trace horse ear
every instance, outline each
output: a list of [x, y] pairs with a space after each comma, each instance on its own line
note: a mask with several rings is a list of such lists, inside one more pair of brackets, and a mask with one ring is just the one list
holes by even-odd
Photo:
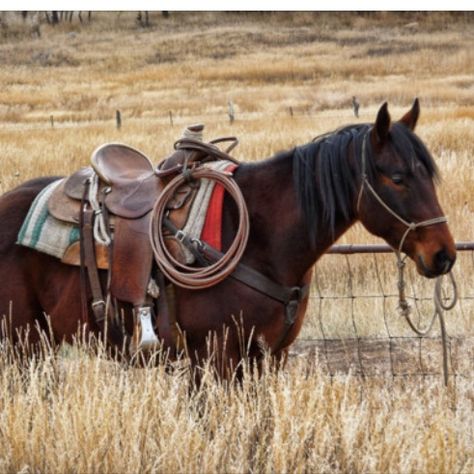
[[402, 123], [412, 131], [414, 131], [417, 122], [420, 114], [420, 107], [418, 98], [415, 98], [415, 99], [411, 108], [400, 120], [401, 124]]
[[379, 109], [373, 131], [377, 143], [380, 144], [384, 143], [387, 139], [391, 121], [390, 115], [388, 111], [388, 105], [386, 101]]

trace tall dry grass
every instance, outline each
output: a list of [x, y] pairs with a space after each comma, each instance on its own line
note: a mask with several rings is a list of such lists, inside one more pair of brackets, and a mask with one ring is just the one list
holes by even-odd
[[[474, 82], [473, 13], [370, 13], [173, 13], [167, 21], [158, 13], [151, 14], [152, 28], [137, 27], [133, 13], [94, 13], [92, 23], [47, 25], [42, 16], [24, 22], [12, 13], [0, 14], [0, 193], [34, 176], [67, 174], [86, 164], [92, 151], [103, 142], [122, 141], [142, 150], [156, 162], [168, 154], [184, 126], [199, 120], [206, 124], [206, 137], [236, 134], [242, 142], [234, 155], [245, 161], [257, 160], [310, 140], [314, 136], [352, 122], [373, 121], [379, 105], [387, 99], [394, 119], [402, 116], [417, 95], [423, 107], [418, 132], [435, 156], [444, 179], [438, 191], [456, 240], [473, 240]], [[442, 389], [440, 380], [361, 379], [343, 375], [331, 378], [314, 362], [296, 358], [282, 373], [268, 368], [259, 380], [247, 369], [242, 384], [228, 387], [215, 383], [211, 372], [206, 370], [202, 387], [194, 390], [184, 372], [166, 373], [162, 365], [144, 370], [114, 362], [84, 345], [55, 357], [46, 348], [45, 357], [18, 364], [3, 345], [0, 354], [0, 472], [457, 472], [473, 472], [472, 379], [457, 378], [451, 390]], [[354, 336], [353, 317], [361, 337], [387, 335], [387, 326], [394, 334], [407, 335], [392, 300], [325, 300], [320, 314], [312, 300], [302, 336], [321, 337], [321, 327], [331, 337]], [[316, 291], [338, 296], [391, 293], [396, 290], [392, 260], [376, 257], [381, 284], [373, 261], [363, 257], [351, 258], [350, 273], [344, 257], [327, 257], [318, 262]], [[448, 333], [455, 335], [473, 335], [473, 300], [467, 300], [448, 320]], [[472, 256], [464, 255], [455, 268], [463, 295], [472, 296]], [[360, 226], [355, 226], [341, 242], [377, 242]], [[409, 273], [414, 290], [421, 295], [431, 294], [430, 284]], [[226, 116], [228, 99], [234, 101], [237, 119], [231, 127]], [[361, 118], [354, 118], [349, 103], [355, 94], [361, 103]], [[122, 111], [122, 130], [115, 130], [115, 110]], [[172, 110], [174, 126], [168, 120]]]
[[48, 351], [42, 360], [31, 359], [21, 365], [11, 361], [3, 354], [0, 359], [0, 472], [78, 472], [82, 473], [213, 472], [309, 472], [328, 473], [341, 472], [470, 473], [473, 468], [472, 386], [468, 380], [458, 379], [455, 390], [445, 390], [438, 380], [410, 381], [375, 377], [364, 382], [347, 374], [330, 378], [315, 364], [302, 359], [294, 360], [285, 371], [275, 371], [268, 360], [261, 376], [245, 366], [242, 384], [216, 384], [212, 371], [206, 367], [202, 372], [202, 385], [196, 389], [186, 372], [167, 373], [164, 365], [142, 369], [112, 361], [99, 349], [98, 354], [85, 344], [58, 358]]

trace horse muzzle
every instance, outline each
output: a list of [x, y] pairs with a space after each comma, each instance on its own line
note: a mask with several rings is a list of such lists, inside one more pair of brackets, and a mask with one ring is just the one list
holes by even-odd
[[429, 278], [433, 278], [448, 273], [452, 268], [456, 259], [456, 254], [455, 250], [450, 250], [445, 247], [443, 247], [435, 252], [429, 257], [422, 253], [418, 253], [415, 260], [418, 272], [423, 276]]

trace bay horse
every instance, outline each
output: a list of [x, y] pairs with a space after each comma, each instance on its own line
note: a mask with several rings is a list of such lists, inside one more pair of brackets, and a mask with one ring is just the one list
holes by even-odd
[[[408, 255], [415, 263], [419, 274], [431, 278], [449, 272], [456, 259], [455, 245], [435, 191], [438, 170], [430, 153], [414, 131], [421, 110], [417, 98], [408, 112], [398, 121], [392, 122], [385, 102], [379, 109], [374, 123], [350, 125], [318, 137], [309, 143], [258, 162], [241, 164], [233, 175], [244, 196], [250, 219], [250, 234], [242, 262], [277, 284], [291, 287], [307, 285], [311, 281], [312, 267], [331, 245], [356, 222], [360, 221], [367, 230]], [[20, 227], [35, 196], [57, 177], [42, 177], [27, 182], [0, 197], [0, 318], [10, 315], [13, 338], [18, 329], [30, 326], [29, 338], [33, 343], [40, 338], [35, 326], [47, 330], [48, 323], [56, 341], [71, 341], [81, 323], [80, 272], [77, 267], [65, 265], [58, 259], [15, 244]], [[303, 324], [308, 298], [307, 293], [301, 297], [290, 325], [285, 319], [285, 308], [283, 303], [228, 277], [215, 286], [203, 290], [175, 289], [177, 322], [185, 335], [191, 362], [198, 365], [207, 355], [206, 339], [210, 333], [216, 333], [219, 348], [225, 350], [226, 363], [235, 366], [241, 356], [239, 333], [253, 339], [243, 341], [250, 357], [258, 359], [262, 353], [261, 341], [277, 356], [281, 356], [296, 338]], [[238, 217], [232, 200], [226, 197], [223, 210], [222, 239], [224, 250], [230, 246], [236, 231]], [[125, 306], [125, 327], [132, 328], [132, 311]], [[90, 321], [86, 330], [96, 334], [99, 329]], [[242, 317], [243, 328], [236, 328], [235, 318]], [[223, 327], [229, 329], [224, 343]]]

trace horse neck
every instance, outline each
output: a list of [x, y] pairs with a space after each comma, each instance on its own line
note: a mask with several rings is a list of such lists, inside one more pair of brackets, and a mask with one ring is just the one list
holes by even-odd
[[[300, 281], [324, 252], [353, 224], [354, 220], [347, 221], [341, 216], [337, 216], [334, 233], [320, 224], [315, 246], [312, 247], [307, 224], [299, 205], [293, 181], [293, 154], [289, 153], [255, 164], [242, 165], [238, 170], [235, 178], [241, 189], [248, 207], [250, 222], [250, 234], [247, 248], [244, 258], [245, 262], [283, 284], [292, 285]], [[234, 212], [232, 229], [235, 229], [236, 217]]]

